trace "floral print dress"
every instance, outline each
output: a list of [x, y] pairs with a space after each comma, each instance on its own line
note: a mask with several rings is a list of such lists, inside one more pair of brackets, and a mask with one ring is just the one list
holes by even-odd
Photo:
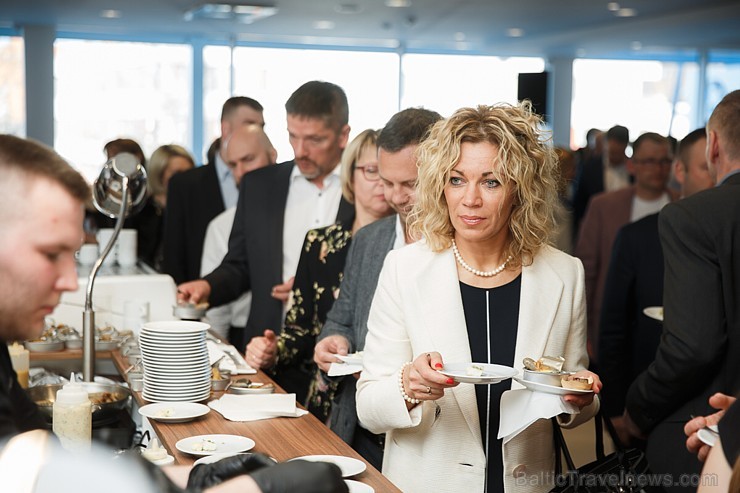
[[298, 400], [324, 423], [330, 415], [332, 398], [336, 385], [322, 378], [313, 358], [316, 339], [320, 333], [327, 315], [338, 295], [347, 253], [351, 240], [351, 223], [348, 225], [336, 224], [323, 228], [309, 231], [306, 236], [295, 277], [292, 294], [292, 304], [287, 313], [284, 326], [278, 338], [278, 360], [272, 370], [275, 380], [289, 392], [295, 392]]

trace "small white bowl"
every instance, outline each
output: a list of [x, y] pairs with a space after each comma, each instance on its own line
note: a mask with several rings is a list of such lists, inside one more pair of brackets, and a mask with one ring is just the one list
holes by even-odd
[[544, 384], [559, 387], [561, 387], [561, 378], [564, 376], [571, 375], [573, 372], [540, 372], [524, 369], [523, 372], [523, 380]]

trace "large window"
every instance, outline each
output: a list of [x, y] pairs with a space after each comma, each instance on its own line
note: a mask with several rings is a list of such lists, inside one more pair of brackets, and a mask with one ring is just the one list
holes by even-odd
[[[234, 95], [249, 96], [259, 101], [265, 108], [266, 131], [278, 152], [278, 162], [293, 159], [293, 152], [289, 144], [286, 128], [285, 102], [300, 85], [311, 80], [322, 80], [332, 82], [342, 87], [347, 94], [349, 105], [349, 123], [352, 128], [351, 137], [368, 128], [380, 128], [398, 109], [398, 55], [391, 53], [352, 52], [346, 51], [236, 47], [233, 52], [234, 68]], [[227, 90], [230, 86], [229, 47], [209, 47], [204, 52], [204, 111], [205, 117], [204, 146], [206, 147], [219, 135], [220, 127], [218, 122], [223, 101], [230, 96]]]
[[407, 54], [402, 57], [402, 66], [403, 82], [401, 104], [402, 108], [422, 106], [436, 111], [446, 117], [461, 107], [502, 102], [517, 103], [518, 74], [525, 72], [543, 72], [545, 63], [541, 58], [504, 58], [485, 56], [436, 55]]
[[704, 109], [703, 121], [707, 121], [715, 107], [726, 94], [735, 90], [740, 89], [740, 53], [725, 53], [717, 54], [712, 56], [713, 60], [707, 65], [706, 90], [706, 103]]
[[25, 88], [24, 65], [24, 52], [22, 38], [13, 36], [0, 36], [0, 133], [5, 133], [23, 137], [26, 132]]
[[191, 149], [192, 47], [186, 45], [57, 39], [55, 43], [55, 96], [55, 148], [90, 180], [96, 177], [105, 159], [103, 148], [105, 143], [116, 138], [131, 138], [137, 141], [148, 157], [159, 145], [175, 143]]
[[699, 72], [697, 63], [683, 63], [651, 61], [600, 60], [575, 60], [573, 66], [572, 133], [572, 147], [584, 146], [587, 131], [591, 128], [606, 130], [616, 124], [625, 125], [630, 131], [630, 139], [634, 139], [644, 132], [651, 131], [681, 139], [689, 132], [699, 125], [697, 97], [699, 80]]

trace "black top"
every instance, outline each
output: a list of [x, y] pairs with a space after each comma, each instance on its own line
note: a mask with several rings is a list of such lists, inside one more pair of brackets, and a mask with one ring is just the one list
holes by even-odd
[[729, 408], [721, 420], [718, 425], [724, 453], [731, 469], [740, 456], [740, 404], [736, 403]]
[[[473, 362], [488, 363], [513, 367], [517, 334], [521, 284], [521, 275], [509, 283], [499, 287], [487, 289], [479, 288], [460, 283], [463, 306]], [[486, 493], [504, 493], [503, 475], [502, 440], [497, 439], [500, 415], [500, 400], [503, 392], [510, 389], [510, 382], [506, 380], [497, 385], [475, 385], [483, 446], [487, 458]]]
[[0, 341], [0, 438], [35, 429], [45, 429], [45, 419], [34, 402], [27, 395], [18, 382], [16, 374], [13, 369], [6, 342]]
[[278, 338], [278, 361], [272, 372], [274, 379], [289, 393], [296, 393], [296, 398], [324, 423], [329, 418], [332, 398], [337, 384], [329, 385], [318, 375], [318, 368], [313, 358], [316, 340], [326, 320], [327, 315], [338, 295], [346, 258], [351, 240], [351, 220], [323, 228], [312, 230], [307, 233], [301, 253], [292, 290], [293, 303], [286, 316], [285, 324]]

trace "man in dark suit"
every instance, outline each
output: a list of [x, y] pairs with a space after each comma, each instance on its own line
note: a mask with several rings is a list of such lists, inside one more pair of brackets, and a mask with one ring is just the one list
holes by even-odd
[[348, 106], [345, 92], [338, 86], [327, 82], [311, 81], [298, 88], [286, 102], [287, 122], [290, 142], [295, 154], [295, 160], [251, 172], [242, 180], [234, 223], [229, 241], [229, 250], [221, 264], [202, 279], [178, 286], [178, 299], [194, 302], [208, 300], [213, 307], [230, 302], [246, 291], [252, 291], [252, 304], [246, 328], [230, 333], [230, 342], [242, 351], [252, 337], [263, 334], [267, 329], [276, 330], [281, 327], [284, 314], [284, 304], [292, 287], [292, 281], [305, 235], [309, 229], [325, 226], [346, 219], [354, 210], [352, 205], [343, 200], [337, 166], [349, 137]]
[[711, 172], [715, 174], [718, 186], [665, 207], [659, 217], [660, 236], [665, 258], [664, 299], [664, 331], [654, 362], [633, 383], [627, 395], [625, 421], [628, 430], [635, 436], [649, 433], [647, 448], [654, 472], [667, 472], [675, 474], [699, 472], [700, 463], [684, 449], [683, 427], [690, 415], [710, 415], [707, 400], [715, 391], [734, 396], [740, 391], [740, 263], [736, 257], [740, 238], [740, 89], [726, 95], [714, 110], [707, 125], [707, 143], [706, 154]]
[[235, 206], [238, 195], [235, 178], [226, 160], [223, 147], [217, 144], [229, 138], [234, 129], [245, 124], [257, 124], [264, 127], [263, 106], [253, 99], [245, 97], [232, 97], [223, 104], [221, 119], [221, 137], [209, 151], [207, 164], [176, 175], [169, 182], [164, 226], [163, 267], [164, 273], [171, 275], [177, 284], [199, 278], [203, 244], [207, 227], [211, 220], [227, 208]]
[[[606, 416], [611, 418], [620, 434], [625, 437], [621, 424], [625, 398], [630, 384], [653, 361], [662, 331], [662, 323], [645, 315], [643, 311], [646, 307], [661, 306], [663, 297], [663, 257], [658, 230], [658, 214], [653, 214], [621, 228], [615, 240], [604, 292], [600, 322], [599, 352], [600, 376], [605, 385], [601, 395], [602, 409]], [[681, 197], [687, 197], [697, 192], [710, 188], [714, 183], [709, 171], [705, 155], [706, 141], [706, 129], [700, 128], [690, 133], [682, 140], [674, 166], [674, 174], [681, 187]]]
[[575, 191], [573, 199], [574, 219], [574, 237], [580, 226], [581, 221], [585, 215], [589, 201], [595, 195], [605, 191], [614, 191], [628, 186], [630, 182], [629, 174], [626, 168], [627, 158], [625, 151], [629, 143], [629, 130], [621, 125], [616, 125], [608, 130], [606, 136], [606, 153], [595, 157], [588, 161], [581, 163], [575, 186]]

